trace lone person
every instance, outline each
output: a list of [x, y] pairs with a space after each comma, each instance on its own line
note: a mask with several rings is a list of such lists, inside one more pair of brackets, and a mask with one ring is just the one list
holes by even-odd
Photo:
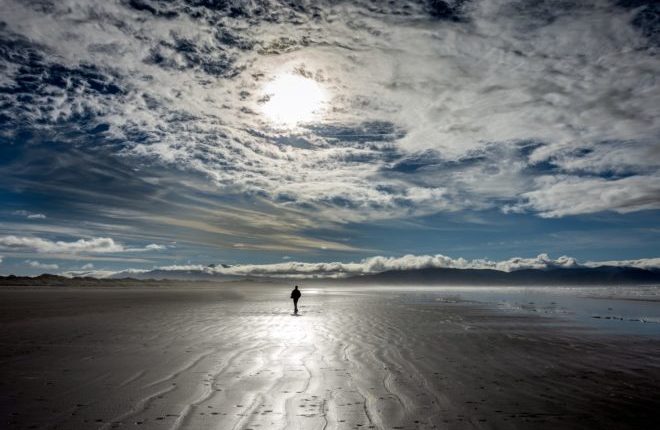
[[293, 300], [294, 308], [294, 314], [296, 315], [298, 314], [298, 310], [297, 305], [298, 301], [301, 296], [301, 293], [297, 285], [296, 285], [290, 296]]

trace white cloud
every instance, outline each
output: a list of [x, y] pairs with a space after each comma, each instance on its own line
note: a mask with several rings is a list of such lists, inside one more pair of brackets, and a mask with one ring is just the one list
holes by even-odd
[[12, 212], [16, 215], [23, 216], [28, 219], [47, 219], [46, 215], [39, 213], [33, 213], [28, 211], [22, 210], [19, 210]]
[[[485, 0], [466, 3], [464, 22], [433, 20], [418, 2], [401, 2], [407, 13], [387, 14], [388, 6], [362, 2], [323, 5], [320, 12], [311, 3], [295, 10], [271, 1], [257, 14], [253, 4], [242, 5], [245, 17], [235, 20], [222, 11], [172, 1], [158, 7], [179, 13], [176, 19], [163, 19], [125, 6], [129, 3], [61, 1], [42, 9], [19, 0], [6, 0], [3, 10], [7, 29], [44, 48], [48, 58], [74, 70], [82, 64], [93, 64], [103, 83], [126, 91], [94, 92], [87, 81], [75, 91], [50, 85], [29, 104], [8, 100], [6, 106], [20, 106], [25, 123], [51, 125], [85, 113], [111, 126], [107, 134], [127, 141], [122, 155], [145, 162], [170, 164], [206, 175], [221, 192], [261, 196], [283, 207], [315, 211], [320, 220], [360, 221], [457, 210], [494, 208], [521, 195], [522, 201], [509, 207], [552, 217], [606, 210], [625, 212], [658, 207], [657, 183], [657, 137], [660, 133], [660, 116], [658, 111], [660, 59], [646, 48], [647, 41], [633, 24], [634, 13], [601, 0], [557, 3]], [[258, 114], [264, 86], [279, 74], [302, 69], [326, 88], [332, 103], [317, 128], [279, 130]], [[392, 157], [421, 156], [429, 151], [439, 158], [438, 164], [406, 172], [392, 171]], [[534, 168], [550, 163], [569, 185], [548, 184]], [[16, 85], [17, 65], [5, 58], [6, 86]], [[607, 179], [598, 176], [623, 167], [637, 179]], [[519, 142], [540, 143], [530, 154], [519, 154]], [[372, 121], [392, 126], [366, 129], [363, 123]], [[605, 196], [619, 192], [634, 192], [631, 198]], [[585, 202], [574, 203], [581, 192], [588, 194]], [[194, 19], [184, 10], [194, 10], [202, 19]], [[177, 51], [178, 44], [190, 47], [187, 52]], [[556, 192], [567, 200], [548, 195]]]
[[56, 270], [60, 267], [56, 264], [48, 264], [42, 263], [38, 261], [32, 260], [26, 260], [25, 263], [29, 265], [32, 268], [46, 270]]
[[[226, 275], [246, 277], [312, 278], [316, 277], [339, 278], [379, 273], [394, 270], [408, 270], [438, 268], [467, 269], [487, 269], [508, 272], [526, 269], [537, 269], [595, 267], [604, 265], [613, 266], [625, 266], [649, 269], [660, 269], [660, 258], [580, 263], [574, 257], [562, 256], [554, 259], [545, 254], [530, 258], [517, 257], [499, 261], [483, 259], [468, 260], [461, 258], [453, 258], [439, 254], [437, 255], [407, 255], [399, 257], [390, 257], [378, 256], [364, 259], [357, 262], [320, 262], [316, 263], [290, 262], [267, 264], [247, 264], [228, 266], [217, 265], [209, 266], [193, 264], [160, 266], [149, 269], [127, 269], [115, 272], [109, 271], [85, 272], [87, 276], [110, 277], [126, 277], [148, 273], [152, 270], [167, 272], [184, 272], [211, 275]], [[71, 276], [80, 276], [81, 272], [67, 272]]]
[[514, 206], [510, 209], [514, 211], [525, 210], [535, 210], [545, 217], [556, 217], [609, 210], [624, 213], [646, 209], [660, 209], [660, 176], [653, 176], [634, 176], [611, 180], [596, 178], [587, 179], [571, 176], [547, 176], [536, 179], [539, 186], [538, 190], [527, 192], [522, 195], [526, 202]]
[[115, 271], [103, 270], [75, 270], [73, 271], [66, 271], [59, 274], [59, 275], [67, 277], [92, 277], [100, 279], [104, 278], [108, 278], [112, 276], [116, 273]]
[[644, 269], [660, 269], [660, 258], [645, 258], [647, 259], [624, 260], [597, 261], [595, 262], [586, 262], [585, 266], [591, 267], [606, 266], [629, 267]]
[[143, 252], [164, 249], [161, 245], [151, 244], [141, 248], [127, 247], [115, 241], [111, 238], [105, 238], [101, 237], [86, 239], [80, 239], [68, 242], [64, 241], [54, 241], [37, 237], [8, 235], [6, 236], [0, 236], [0, 248], [25, 252], [48, 253], [77, 254], [113, 253], [134, 252]]

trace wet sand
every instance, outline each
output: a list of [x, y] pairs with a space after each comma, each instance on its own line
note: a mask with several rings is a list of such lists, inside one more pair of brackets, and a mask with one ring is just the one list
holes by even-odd
[[484, 304], [448, 300], [418, 301], [413, 291], [358, 289], [303, 289], [299, 316], [293, 316], [288, 286], [205, 287], [190, 285], [164, 288], [0, 288], [0, 409], [2, 428], [111, 429], [308, 429], [523, 428], [528, 429], [651, 428], [660, 421], [660, 338], [610, 334], [558, 319], [506, 312]]

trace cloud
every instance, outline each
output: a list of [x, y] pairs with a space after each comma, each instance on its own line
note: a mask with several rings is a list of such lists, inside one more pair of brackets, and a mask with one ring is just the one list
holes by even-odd
[[32, 268], [46, 270], [56, 270], [60, 267], [56, 264], [48, 264], [40, 263], [39, 261], [31, 260], [26, 260], [25, 263]]
[[28, 211], [22, 210], [18, 210], [13, 212], [16, 215], [24, 216], [25, 218], [30, 219], [47, 219], [46, 215], [39, 213], [33, 213]]
[[660, 209], [660, 175], [651, 176], [632, 176], [619, 179], [609, 180], [601, 178], [592, 178], [588, 179], [571, 176], [546, 176], [538, 178], [539, 189], [522, 194], [525, 202], [513, 206], [507, 209], [514, 211], [534, 210], [544, 217], [558, 217], [609, 210], [624, 213], [647, 209]]
[[54, 241], [37, 237], [32, 237], [8, 235], [6, 236], [0, 236], [0, 247], [9, 250], [23, 252], [31, 252], [51, 254], [53, 253], [68, 254], [102, 254], [132, 252], [142, 252], [165, 249], [164, 247], [156, 244], [151, 244], [141, 248], [128, 247], [116, 242], [111, 238], [105, 238], [101, 237], [86, 239], [80, 239], [68, 242], [64, 241]]
[[[241, 265], [211, 268], [212, 272], [230, 275], [251, 276], [265, 276], [288, 277], [292, 276], [309, 277], [318, 276], [341, 277], [377, 273], [393, 270], [407, 270], [433, 268], [480, 269], [491, 269], [505, 271], [525, 269], [543, 269], [553, 267], [577, 267], [577, 263], [574, 259], [567, 257], [561, 257], [554, 260], [544, 253], [532, 259], [516, 258], [504, 261], [476, 260], [455, 259], [440, 254], [436, 255], [407, 255], [400, 257], [389, 257], [377, 256], [350, 263], [333, 262], [327, 263], [312, 263], [292, 262], [257, 265]], [[172, 267], [163, 268], [163, 270], [179, 270]]]
[[440, 268], [463, 269], [487, 269], [508, 272], [527, 269], [542, 270], [560, 268], [573, 268], [606, 266], [634, 267], [648, 269], [660, 269], [660, 258], [579, 263], [574, 257], [562, 256], [554, 259], [545, 254], [530, 258], [517, 257], [499, 261], [484, 259], [467, 260], [462, 258], [453, 258], [439, 254], [437, 255], [407, 255], [399, 257], [375, 256], [355, 262], [320, 262], [316, 263], [290, 262], [267, 264], [211, 265], [206, 266], [195, 264], [158, 266], [151, 269], [128, 269], [117, 271], [79, 271], [67, 272], [67, 276], [86, 276], [109, 277], [128, 277], [147, 274], [153, 270], [161, 272], [185, 272], [189, 274], [224, 275], [243, 277], [308, 278], [340, 278], [378, 273], [395, 270], [410, 270]]
[[60, 273], [59, 276], [72, 277], [92, 277], [100, 279], [112, 277], [116, 272], [108, 270], [75, 270], [71, 271], [65, 271]]
[[644, 258], [646, 259], [622, 260], [604, 261], [590, 262], [586, 262], [584, 266], [593, 267], [605, 266], [628, 267], [633, 267], [643, 269], [653, 269], [657, 270], [660, 269], [660, 258]]
[[[201, 175], [222, 195], [266, 200], [280, 211], [293, 210], [314, 215], [320, 224], [345, 223], [475, 209], [507, 208], [552, 217], [611, 210], [623, 213], [657, 207], [657, 154], [660, 119], [657, 108], [660, 89], [655, 78], [660, 71], [653, 32], [649, 30], [651, 6], [625, 8], [622, 2], [593, 0], [577, 2], [476, 0], [471, 2], [272, 2], [222, 3], [175, 1], [112, 2], [63, 0], [48, 5], [9, 0], [3, 6], [2, 48], [0, 98], [4, 123], [0, 135], [11, 136], [28, 128], [32, 136], [61, 136], [83, 147], [106, 148], [136, 166], [164, 166]], [[321, 121], [281, 130], [260, 114], [266, 84], [284, 73], [295, 73], [323, 84], [332, 100]], [[617, 192], [633, 192], [632, 198], [608, 196]], [[582, 191], [588, 201], [573, 204]], [[410, 163], [426, 159], [435, 163]]]

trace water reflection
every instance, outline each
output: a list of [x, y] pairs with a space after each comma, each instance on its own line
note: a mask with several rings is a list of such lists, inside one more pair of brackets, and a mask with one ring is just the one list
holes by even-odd
[[495, 307], [501, 311], [531, 314], [553, 318], [559, 321], [577, 322], [585, 326], [602, 330], [611, 333], [660, 336], [660, 286], [620, 287], [611, 287], [404, 287], [389, 287], [369, 288], [370, 291], [380, 290], [398, 294], [407, 303], [421, 305], [473, 302], [477, 304]]

